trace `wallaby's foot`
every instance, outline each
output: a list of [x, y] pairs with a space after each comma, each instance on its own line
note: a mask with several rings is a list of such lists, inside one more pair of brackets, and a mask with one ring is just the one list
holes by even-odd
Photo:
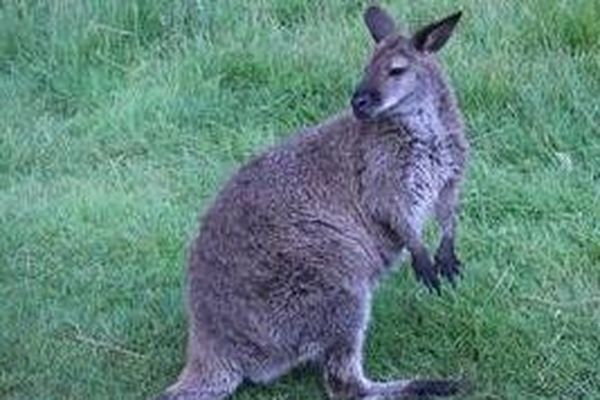
[[422, 398], [429, 396], [451, 396], [463, 391], [464, 386], [461, 381], [447, 380], [430, 380], [426, 379], [408, 380], [399, 380], [388, 382], [373, 382], [366, 378], [363, 372], [361, 361], [361, 353], [363, 337], [362, 333], [353, 337], [351, 335], [341, 336], [337, 344], [327, 351], [324, 362], [324, 382], [330, 400], [390, 400], [399, 399]]
[[402, 380], [387, 382], [370, 382], [364, 379], [361, 384], [354, 382], [347, 383], [337, 382], [333, 385], [329, 379], [327, 385], [329, 396], [331, 400], [386, 400], [419, 399], [428, 398], [432, 396], [439, 397], [447, 397], [466, 392], [469, 386], [461, 381], [449, 380], [441, 380], [417, 379], [415, 380]]
[[394, 381], [386, 383], [372, 383], [369, 392], [367, 399], [387, 400], [400, 399], [410, 399], [429, 398], [430, 396], [441, 397], [453, 396], [463, 392], [466, 386], [461, 381], [447, 380], [416, 379], [405, 381]]
[[461, 264], [455, 253], [453, 241], [450, 239], [443, 239], [435, 255], [435, 269], [454, 286], [456, 285], [456, 280], [460, 275]]
[[412, 266], [415, 272], [417, 280], [421, 281], [429, 290], [431, 292], [435, 290], [438, 295], [441, 294], [439, 274], [439, 270], [433, 263], [427, 251], [420, 251], [412, 254]]

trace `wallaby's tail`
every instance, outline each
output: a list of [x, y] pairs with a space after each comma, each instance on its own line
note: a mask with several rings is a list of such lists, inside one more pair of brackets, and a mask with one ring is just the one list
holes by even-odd
[[235, 387], [220, 388], [216, 389], [214, 387], [210, 388], [199, 386], [195, 387], [181, 388], [170, 388], [158, 396], [153, 398], [152, 400], [223, 400], [230, 396], [235, 388]]
[[182, 372], [177, 382], [153, 400], [223, 400], [233, 393], [236, 388], [242, 381], [242, 377], [240, 373], [231, 369], [226, 368], [226, 364], [212, 360], [206, 363], [206, 360], [191, 359]]

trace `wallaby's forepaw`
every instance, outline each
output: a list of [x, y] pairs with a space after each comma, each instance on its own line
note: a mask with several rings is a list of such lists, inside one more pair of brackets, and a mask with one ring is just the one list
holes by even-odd
[[435, 269], [455, 287], [457, 278], [460, 278], [461, 264], [455, 253], [453, 246], [441, 245], [438, 249], [435, 255]]
[[418, 281], [422, 282], [431, 292], [435, 291], [438, 295], [441, 295], [441, 285], [439, 277], [439, 271], [436, 267], [432, 262], [429, 255], [427, 253], [423, 253], [413, 258], [412, 265], [416, 275]]

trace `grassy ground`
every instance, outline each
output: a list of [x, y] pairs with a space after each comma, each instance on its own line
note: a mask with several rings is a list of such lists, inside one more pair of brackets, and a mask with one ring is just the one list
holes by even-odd
[[[234, 168], [258, 150], [345, 107], [371, 43], [361, 21], [362, 0], [307, 1], [177, 0], [72, 0], [0, 1], [0, 395], [3, 399], [93, 399], [144, 398], [161, 390], [175, 378], [183, 362], [185, 326], [181, 296], [185, 251], [200, 212]], [[389, 7], [413, 25], [462, 7], [466, 14], [458, 32], [443, 54], [468, 120], [474, 153], [464, 196], [459, 251], [467, 266], [460, 288], [440, 298], [426, 294], [406, 268], [394, 275], [377, 294], [366, 357], [370, 374], [380, 378], [402, 375], [468, 375], [478, 387], [471, 399], [600, 399], [600, 58], [600, 5], [599, 1], [396, 0]], [[268, 387], [244, 387], [234, 399], [318, 399], [323, 397], [315, 372], [304, 368]]]

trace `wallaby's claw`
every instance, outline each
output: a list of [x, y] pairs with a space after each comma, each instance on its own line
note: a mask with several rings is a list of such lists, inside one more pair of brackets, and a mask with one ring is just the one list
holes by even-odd
[[422, 276], [420, 280], [421, 280], [424, 285], [426, 286], [430, 293], [436, 292], [435, 293], [439, 296], [441, 296], [441, 283], [439, 277], [435, 274], [427, 274]]
[[451, 250], [449, 251], [442, 251], [437, 252], [435, 256], [435, 262], [436, 270], [440, 272], [441, 276], [447, 279], [455, 289], [456, 285], [457, 279], [461, 277], [461, 263], [456, 256], [455, 252]]
[[438, 295], [441, 295], [441, 282], [440, 282], [438, 270], [430, 260], [429, 256], [421, 256], [423, 257], [416, 258], [413, 262], [413, 267], [416, 274], [417, 280], [422, 282], [428, 289], [431, 294], [434, 290]]

